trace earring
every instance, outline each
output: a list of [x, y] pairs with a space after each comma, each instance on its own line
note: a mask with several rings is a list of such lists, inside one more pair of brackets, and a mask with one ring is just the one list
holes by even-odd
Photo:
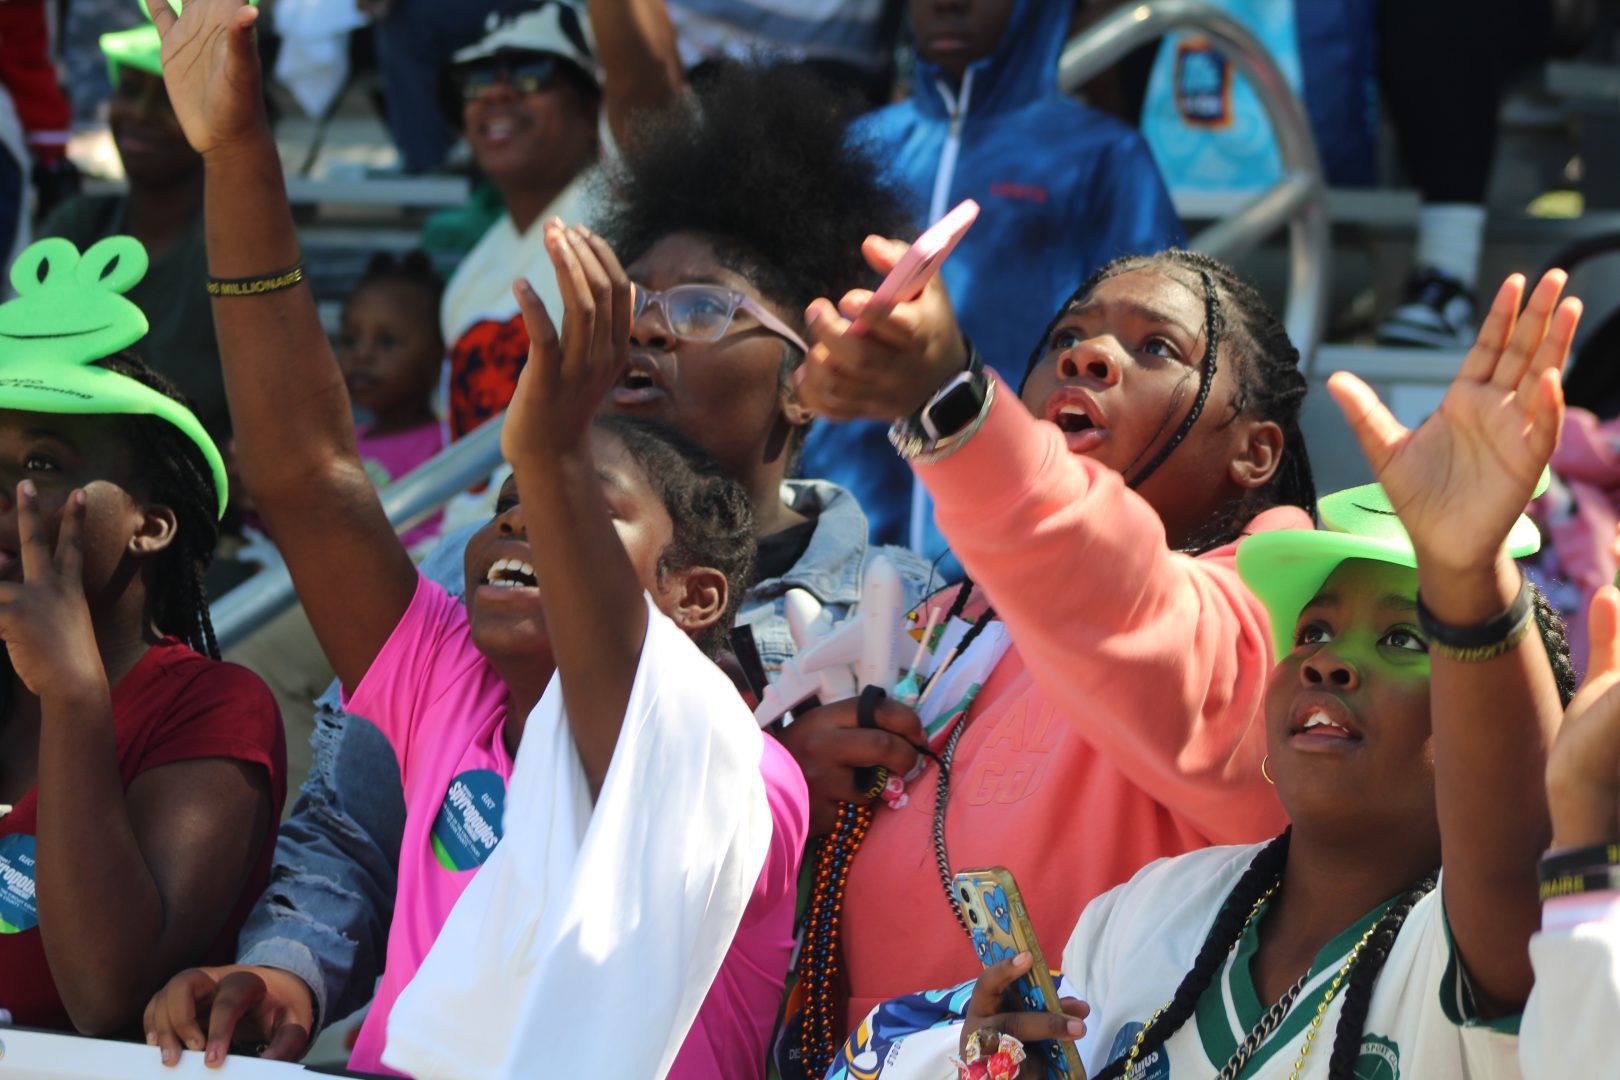
[[1269, 759], [1269, 754], [1264, 756], [1261, 765], [1260, 770], [1267, 783], [1274, 786], [1275, 782], [1269, 773], [1268, 769]]

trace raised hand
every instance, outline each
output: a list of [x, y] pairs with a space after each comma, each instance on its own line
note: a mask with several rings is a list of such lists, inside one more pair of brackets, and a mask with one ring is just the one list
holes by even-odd
[[1584, 684], [1567, 709], [1547, 762], [1547, 788], [1556, 848], [1620, 841], [1620, 591], [1607, 585], [1594, 596], [1589, 611], [1590, 661]]
[[82, 538], [86, 509], [86, 494], [78, 488], [68, 495], [54, 551], [44, 524], [34, 483], [28, 480], [19, 483], [17, 493], [19, 542], [23, 576], [22, 583], [0, 583], [0, 639], [4, 640], [15, 672], [31, 692], [44, 699], [106, 684], [82, 582]]
[[558, 218], [544, 223], [546, 249], [554, 265], [565, 308], [561, 339], [541, 301], [525, 280], [513, 286], [531, 342], [528, 359], [508, 408], [502, 433], [502, 451], [508, 462], [515, 464], [536, 454], [555, 455], [577, 450], [584, 444], [597, 409], [628, 363], [628, 347], [632, 318], [633, 288], [608, 244], [583, 226], [566, 227]]
[[262, 74], [252, 32], [259, 12], [244, 0], [184, 0], [182, 13], [177, 16], [168, 0], [144, 0], [162, 40], [163, 77], [172, 106], [193, 149], [205, 156], [243, 141], [267, 136], [268, 128], [263, 109]]
[[[968, 362], [966, 347], [946, 290], [936, 275], [915, 301], [899, 304], [884, 318], [873, 322], [864, 334], [851, 334], [851, 323], [865, 308], [873, 293], [862, 288], [845, 293], [836, 308], [828, 299], [816, 299], [806, 310], [807, 330], [814, 344], [795, 376], [800, 400], [820, 417], [831, 420], [892, 419], [913, 413]], [[863, 254], [874, 270], [887, 274], [907, 251], [905, 242], [871, 235], [863, 245]]]
[[1419, 553], [1419, 565], [1469, 571], [1493, 562], [1511, 526], [1524, 509], [1557, 443], [1564, 411], [1560, 379], [1582, 309], [1579, 299], [1559, 299], [1568, 275], [1554, 269], [1541, 280], [1522, 315], [1518, 313], [1525, 280], [1512, 274], [1501, 287], [1480, 332], [1437, 411], [1413, 431], [1400, 424], [1365, 383], [1346, 372], [1336, 373], [1327, 383]]

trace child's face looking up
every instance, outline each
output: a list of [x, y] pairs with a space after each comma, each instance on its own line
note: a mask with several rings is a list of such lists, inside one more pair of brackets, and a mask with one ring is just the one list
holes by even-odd
[[176, 517], [167, 506], [148, 505], [130, 491], [136, 480], [131, 447], [117, 430], [117, 417], [62, 415], [0, 410], [0, 580], [18, 582], [23, 579], [16, 498], [17, 484], [27, 478], [35, 483], [47, 541], [54, 552], [68, 496], [76, 487], [85, 489], [87, 501], [83, 541], [83, 586], [93, 612], [103, 611], [126, 590], [139, 561], [166, 548], [176, 536]]
[[1439, 859], [1429, 705], [1430, 665], [1427, 644], [1416, 624], [1417, 571], [1379, 561], [1352, 559], [1339, 565], [1297, 619], [1293, 650], [1274, 669], [1266, 696], [1269, 771], [1292, 820], [1315, 829], [1384, 830], [1413, 843], [1432, 841]]
[[910, 0], [911, 20], [918, 51], [926, 61], [939, 65], [958, 84], [970, 63], [992, 54], [1004, 34], [1015, 0]]
[[[1020, 394], [1032, 414], [1062, 429], [1071, 452], [1085, 455], [1133, 480], [1181, 426], [1194, 404], [1204, 364], [1207, 338], [1205, 301], [1200, 291], [1151, 267], [1108, 277], [1058, 319]], [[1164, 522], [1173, 547], [1218, 517], [1229, 503], [1270, 480], [1280, 462], [1283, 436], [1277, 423], [1231, 413], [1238, 386], [1233, 350], [1223, 347], [1204, 410], [1182, 442], [1138, 489]]]
[[[531, 666], [540, 655], [550, 664], [551, 653], [542, 601], [515, 477], [508, 477], [499, 493], [495, 517], [470, 538], [465, 554], [466, 598], [474, 645], [499, 668], [502, 657]], [[677, 574], [660, 574], [660, 561], [673, 538], [673, 524], [667, 510], [640, 467], [614, 435], [597, 429], [591, 432], [593, 458], [615, 529], [642, 585], [667, 614]]]
[[427, 290], [401, 281], [383, 280], [360, 286], [344, 306], [337, 354], [353, 404], [372, 413], [380, 428], [390, 429], [431, 419], [431, 394], [438, 380], [444, 352], [436, 311]]

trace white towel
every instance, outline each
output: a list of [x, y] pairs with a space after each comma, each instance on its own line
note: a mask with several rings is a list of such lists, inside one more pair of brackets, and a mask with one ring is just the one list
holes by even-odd
[[649, 599], [649, 627], [615, 754], [594, 809], [565, 717], [560, 682], [554, 678], [527, 723], [507, 796], [504, 838], [458, 901], [417, 975], [398, 998], [389, 1021], [384, 1063], [424, 1080], [533, 1076], [567, 1072], [559, 1055], [610, 1061], [612, 1075], [661, 1078], [668, 1072], [734, 938], [767, 854], [773, 826], [760, 769], [764, 737], [731, 683]]

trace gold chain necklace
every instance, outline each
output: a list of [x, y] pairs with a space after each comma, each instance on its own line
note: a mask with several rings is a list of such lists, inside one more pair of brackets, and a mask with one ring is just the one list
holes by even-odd
[[[1298, 1080], [1329, 1008], [1383, 920], [1381, 917], [1362, 935], [1332, 979], [1313, 1016], [1290, 1074], [1290, 1080]], [[1158, 1009], [1138, 1033], [1128, 1054], [1122, 1080], [1130, 1080], [1147, 1033], [1169, 1008], [1171, 1001]], [[1225, 1078], [1235, 1062], [1237, 1068], [1231, 1075], [1236, 1076], [1247, 1063], [1253, 1052], [1276, 1025], [1272, 1024], [1257, 1040], [1253, 1031], [1218, 1075]], [[1280, 886], [1280, 880], [1271, 886], [1256, 900], [1228, 953], [1234, 953], [1266, 903]], [[1303, 976], [1278, 1004], [1284, 1007], [1276, 1020], [1280, 1021], [1305, 981]], [[1259, 1027], [1265, 1027], [1277, 1009], [1275, 1005], [1262, 1020]]]

